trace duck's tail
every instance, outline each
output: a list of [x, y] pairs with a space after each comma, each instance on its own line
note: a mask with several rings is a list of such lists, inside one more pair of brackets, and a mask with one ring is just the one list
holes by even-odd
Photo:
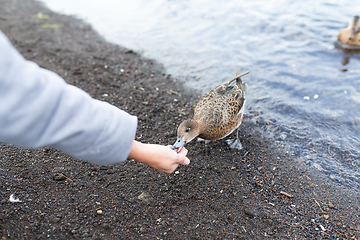
[[231, 81], [231, 82], [235, 80], [237, 81], [236, 83], [239, 87], [241, 89], [245, 92], [247, 91], [247, 86], [248, 88], [247, 84], [242, 82], [241, 77], [249, 73], [251, 71], [247, 71], [247, 72], [240, 74], [238, 73], [240, 72], [236, 72], [236, 77], [229, 81]]
[[234, 81], [235, 80], [240, 80], [241, 82], [241, 77], [249, 73], [251, 71], [247, 71], [247, 72], [240, 74], [238, 73], [240, 72], [236, 72], [236, 77], [233, 78], [228, 81], [230, 83]]
[[[233, 78], [227, 81], [220, 85], [217, 89], [221, 94], [224, 94], [226, 89], [228, 90], [229, 86], [232, 82], [236, 80], [236, 86], [243, 90], [245, 93], [248, 85], [246, 83], [242, 83], [241, 77], [249, 73], [251, 71], [247, 71], [247, 72], [240, 74], [237, 71], [236, 73], [236, 77]], [[229, 88], [232, 89], [232, 87]]]
[[359, 24], [359, 16], [355, 16], [351, 21], [352, 22], [348, 25], [351, 26], [350, 37], [351, 38], [353, 38], [356, 33], [359, 32], [360, 29]]

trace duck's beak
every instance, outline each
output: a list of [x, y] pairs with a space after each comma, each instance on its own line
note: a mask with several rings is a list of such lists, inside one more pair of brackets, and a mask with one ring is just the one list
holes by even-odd
[[179, 137], [171, 148], [171, 149], [175, 150], [173, 149], [177, 149], [176, 153], [177, 151], [177, 153], [180, 152], [183, 147], [183, 146], [187, 143], [180, 138], [182, 137]]

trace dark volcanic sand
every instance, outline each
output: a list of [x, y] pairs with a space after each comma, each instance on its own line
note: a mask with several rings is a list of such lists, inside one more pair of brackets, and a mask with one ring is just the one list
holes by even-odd
[[[359, 239], [359, 194], [349, 192], [316, 175], [315, 171], [301, 161], [297, 162], [281, 152], [281, 146], [275, 146], [257, 133], [260, 124], [253, 124], [246, 116], [242, 125], [241, 137], [245, 150], [235, 151], [229, 149], [224, 140], [216, 141], [205, 146], [203, 142], [194, 141], [187, 145], [191, 162], [190, 166], [180, 166], [174, 174], [160, 173], [145, 165], [129, 160], [124, 163], [108, 166], [97, 166], [74, 159], [51, 148], [27, 150], [0, 144], [0, 239], [33, 239], [37, 238], [68, 239], [217, 239]], [[0, 0], [0, 28], [26, 58], [61, 75], [67, 82], [83, 89], [95, 98], [107, 101], [139, 117], [137, 140], [150, 143], [171, 144], [175, 141], [177, 126], [182, 120], [192, 116], [192, 107], [200, 96], [194, 91], [185, 91], [180, 83], [164, 73], [163, 69], [153, 61], [146, 59], [131, 51], [105, 42], [89, 25], [74, 18], [53, 13], [36, 2], [28, 0]], [[42, 24], [62, 24], [61, 28], [51, 29], [41, 28]], [[13, 192], [22, 202], [13, 204], [7, 200]], [[50, 19], [40, 19], [35, 15], [40, 12], [50, 15]], [[281, 191], [291, 194], [291, 198], [282, 194]]]

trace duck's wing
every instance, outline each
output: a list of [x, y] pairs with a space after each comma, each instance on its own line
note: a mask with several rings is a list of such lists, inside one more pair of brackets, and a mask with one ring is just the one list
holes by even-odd
[[237, 119], [239, 114], [243, 114], [244, 110], [245, 98], [245, 93], [247, 89], [247, 84], [242, 82], [241, 77], [242, 76], [249, 73], [249, 71], [242, 74], [237, 73], [236, 71], [236, 76], [232, 81], [236, 79], [236, 85], [234, 85], [232, 89], [231, 89], [227, 92], [228, 102], [227, 100], [228, 105], [228, 109], [229, 119]]
[[[251, 71], [248, 71], [241, 74], [238, 72], [236, 72], [236, 77], [233, 78], [227, 81], [220, 85], [216, 88], [214, 89], [218, 95], [222, 95], [227, 94], [226, 92], [231, 90], [233, 86], [229, 86], [232, 82], [236, 80], [236, 84], [240, 86], [242, 85], [241, 77], [249, 73]], [[247, 89], [243, 88], [244, 91], [247, 91], [245, 90]]]
[[203, 96], [201, 98], [198, 102], [194, 109], [194, 115], [197, 115], [198, 112], [204, 111], [204, 108], [210, 107], [208, 106], [212, 104], [210, 103], [216, 100], [218, 94], [217, 92], [217, 88], [215, 89], [213, 89], [208, 92]]
[[194, 109], [194, 113], [196, 116], [196, 113], [203, 111], [210, 111], [207, 109], [210, 109], [216, 105], [217, 105], [218, 102], [220, 98], [226, 94], [227, 96], [227, 87], [229, 83], [230, 82], [226, 82], [222, 84], [206, 93], [198, 102]]
[[237, 116], [240, 114], [243, 114], [244, 110], [245, 100], [245, 92], [240, 89], [234, 89], [231, 93], [228, 99], [228, 107], [227, 112], [229, 116], [229, 119], [233, 119], [238, 117]]
[[[236, 71], [236, 77], [233, 78], [227, 81], [215, 88], [206, 93], [199, 101], [195, 107], [194, 112], [195, 116], [198, 112], [204, 111], [204, 108], [211, 108], [213, 104], [214, 105], [218, 105], [214, 102], [222, 101], [224, 101], [219, 99], [224, 97], [228, 100], [229, 93], [234, 96], [230, 97], [234, 100], [234, 102], [238, 101], [236, 95], [237, 97], [239, 92], [242, 98], [243, 97], [244, 97], [247, 85], [242, 83], [241, 78], [243, 76], [249, 73], [251, 71], [247, 71], [247, 72], [240, 74]], [[233, 87], [228, 88], [230, 83], [236, 80], [237, 84]], [[242, 106], [242, 102], [238, 104], [240, 105], [241, 104]]]

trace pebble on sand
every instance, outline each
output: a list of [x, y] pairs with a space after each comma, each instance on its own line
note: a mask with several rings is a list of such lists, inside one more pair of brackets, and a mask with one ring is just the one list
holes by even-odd
[[18, 202], [23, 202], [17, 198], [14, 197], [14, 194], [11, 194], [9, 200], [9, 201], [13, 203]]

